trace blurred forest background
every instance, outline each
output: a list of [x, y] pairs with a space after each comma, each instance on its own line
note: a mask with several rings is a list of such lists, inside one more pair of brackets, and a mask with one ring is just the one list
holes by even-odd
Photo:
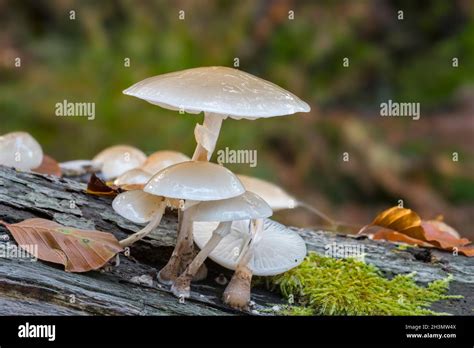
[[[147, 153], [162, 149], [174, 149], [191, 155], [195, 145], [192, 129], [202, 116], [181, 115], [121, 94], [123, 89], [147, 77], [192, 67], [216, 65], [232, 66], [236, 57], [240, 59], [240, 69], [271, 81], [293, 92], [311, 105], [312, 113], [255, 121], [225, 121], [217, 149], [258, 149], [258, 165], [255, 169], [244, 164], [228, 166], [236, 172], [261, 177], [281, 185], [288, 191], [340, 220], [362, 225], [370, 222], [379, 211], [397, 204], [399, 199], [428, 219], [440, 214], [464, 235], [473, 238], [474, 188], [474, 0], [411, 1], [365, 0], [345, 1], [212, 1], [123, 1], [115, 0], [93, 1], [63, 0], [10, 1], [0, 0], [0, 134], [20, 129], [28, 131], [40, 141], [46, 152], [60, 161], [92, 157], [104, 147], [120, 143], [135, 145]], [[380, 116], [380, 104], [388, 100], [421, 103], [421, 119], [416, 121], [408, 117], [388, 118]], [[55, 103], [63, 102], [96, 102], [96, 119], [90, 122], [84, 117], [55, 117]], [[321, 224], [316, 217], [298, 210], [277, 214], [283, 222], [300, 226]], [[15, 57], [21, 57], [21, 67], [15, 67]], [[344, 57], [349, 58], [349, 67], [342, 66]], [[399, 10], [403, 11], [404, 20], [397, 19]], [[458, 58], [459, 66], [453, 68], [453, 58]], [[458, 153], [459, 161], [453, 161], [453, 152]], [[126, 58], [130, 58], [130, 67], [123, 65]], [[349, 153], [349, 161], [342, 160], [345, 152]], [[75, 11], [75, 20], [70, 19], [71, 10]], [[179, 18], [181, 9], [185, 15], [184, 21]], [[294, 11], [294, 19], [289, 19], [289, 11]]]

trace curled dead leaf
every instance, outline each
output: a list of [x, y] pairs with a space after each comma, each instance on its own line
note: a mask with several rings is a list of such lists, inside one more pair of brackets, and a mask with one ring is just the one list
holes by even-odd
[[[4, 225], [11, 233], [13, 237], [20, 247], [33, 245], [37, 246], [38, 258], [42, 260], [65, 265], [65, 271], [74, 272], [84, 272], [101, 268], [122, 249], [118, 241], [111, 233], [89, 230], [83, 230], [71, 227], [67, 227], [59, 224], [53, 221], [39, 218], [31, 218], [15, 224], [9, 224], [0, 220], [0, 224]], [[27, 252], [32, 249], [23, 247]]]
[[414, 212], [412, 210], [398, 207], [393, 207], [387, 210], [386, 210], [378, 215], [371, 224], [372, 225], [380, 226], [385, 227], [404, 234], [412, 238], [423, 240], [424, 231], [421, 226], [421, 218]]
[[395, 242], [399, 242], [414, 245], [426, 247], [432, 247], [431, 244], [418, 239], [412, 238], [404, 234], [391, 229], [384, 228], [379, 226], [367, 226], [364, 230], [364, 234], [368, 234], [372, 236], [372, 239], [377, 240], [385, 240]]
[[422, 221], [422, 226], [424, 230], [426, 240], [433, 244], [442, 248], [450, 248], [454, 247], [465, 246], [471, 242], [467, 239], [454, 236], [445, 229], [445, 226], [449, 227], [452, 230], [450, 226], [435, 220], [429, 220], [427, 221]]
[[457, 247], [453, 248], [452, 252], [457, 252], [465, 256], [469, 257], [473, 257], [474, 255], [474, 246], [466, 246], [462, 247]]
[[394, 242], [399, 242], [426, 247], [433, 247], [444, 250], [454, 252], [458, 252], [466, 256], [474, 256], [474, 246], [468, 246], [471, 242], [465, 238], [460, 238], [459, 233], [450, 226], [439, 220], [422, 220], [416, 213], [409, 209], [397, 207], [393, 207], [382, 212], [376, 217], [372, 223], [362, 228], [358, 234], [370, 234], [374, 240], [386, 240]]
[[112, 185], [111, 186], [107, 185], [107, 183], [102, 180], [93, 173], [90, 178], [87, 187], [86, 193], [93, 195], [102, 196], [115, 196], [122, 192], [123, 191], [119, 188]]

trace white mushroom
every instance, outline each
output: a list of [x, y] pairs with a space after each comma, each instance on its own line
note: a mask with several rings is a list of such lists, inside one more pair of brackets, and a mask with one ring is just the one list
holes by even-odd
[[145, 185], [153, 175], [165, 168], [171, 165], [191, 160], [189, 157], [179, 152], [166, 150], [164, 151], [158, 151], [150, 155], [142, 165], [136, 168], [129, 170], [118, 177], [114, 182], [114, 184], [123, 188], [132, 187], [136, 190], [141, 185]]
[[[166, 284], [174, 281], [180, 271], [186, 268], [193, 255], [193, 240], [192, 231], [187, 214], [188, 208], [200, 201], [220, 200], [234, 197], [246, 192], [236, 176], [229, 170], [216, 164], [205, 162], [188, 161], [176, 164], [166, 168], [154, 175], [144, 188], [144, 193], [161, 197], [162, 201], [153, 218], [145, 228], [130, 236], [119, 243], [123, 246], [128, 246], [141, 239], [151, 232], [159, 223], [166, 206], [165, 198], [183, 200], [182, 209], [182, 217], [176, 245], [169, 262], [159, 273], [159, 280]], [[158, 201], [154, 200], [143, 203], [137, 199], [137, 194], [126, 195], [123, 193], [114, 199], [114, 207], [118, 213], [127, 218], [133, 218], [145, 220], [149, 219], [148, 210], [148, 204], [156, 206]]]
[[256, 193], [266, 201], [274, 211], [277, 211], [287, 209], [293, 209], [299, 207], [306, 209], [326, 221], [333, 226], [337, 226], [339, 223], [335, 221], [325, 214], [314, 207], [304, 202], [298, 200], [286, 192], [280, 187], [262, 179], [239, 174], [238, 177], [246, 189], [247, 190]]
[[41, 165], [43, 158], [43, 152], [41, 147], [37, 141], [29, 134], [25, 132], [13, 132], [0, 136], [0, 165], [3, 165], [26, 171], [37, 168]]
[[243, 118], [251, 120], [311, 111], [309, 105], [291, 93], [272, 83], [242, 71], [226, 67], [200, 67], [151, 77], [139, 82], [125, 90], [124, 94], [131, 95], [167, 109], [182, 111], [195, 114], [202, 112], [205, 114], [203, 125], [196, 124], [195, 133], [197, 146], [192, 159], [208, 161], [213, 153], [220, 131], [222, 120], [228, 117], [239, 119]]
[[176, 151], [162, 150], [164, 151], [159, 151], [155, 152], [149, 156], [145, 162], [140, 167], [143, 171], [147, 172], [152, 175], [156, 174], [163, 169], [172, 165], [183, 162], [190, 161], [190, 158], [184, 154]]
[[133, 185], [144, 185], [149, 181], [152, 176], [153, 175], [139, 168], [135, 168], [130, 170], [129, 170], [124, 173], [114, 180], [114, 185], [118, 186]]
[[[250, 299], [250, 289], [252, 274], [260, 276], [270, 276], [282, 273], [300, 264], [306, 255], [306, 246], [304, 240], [294, 231], [281, 224], [266, 218], [263, 225], [256, 219], [256, 224], [249, 233], [249, 220], [237, 221], [232, 224], [231, 233], [225, 236], [213, 251], [209, 254], [209, 258], [222, 266], [235, 271], [231, 281], [224, 292], [224, 302], [235, 308], [246, 308]], [[212, 232], [216, 227], [218, 223], [200, 222], [193, 223], [194, 231], [194, 239], [198, 247], [203, 247], [212, 237]]]
[[244, 175], [238, 174], [238, 178], [240, 179], [246, 190], [256, 193], [266, 201], [272, 208], [275, 211], [286, 209], [294, 209], [298, 205], [298, 201], [294, 197], [290, 195], [277, 185], [261, 179]]
[[77, 176], [92, 173], [98, 172], [100, 170], [100, 166], [99, 166], [91, 160], [73, 160], [60, 163], [59, 164], [61, 171], [64, 176]]
[[231, 227], [233, 221], [261, 219], [266, 218], [271, 216], [273, 212], [266, 202], [255, 194], [250, 192], [246, 192], [236, 197], [223, 200], [202, 202], [190, 208], [187, 214], [190, 221], [214, 221], [219, 223], [209, 240], [182, 274], [175, 281], [171, 289], [174, 295], [178, 297], [188, 298], [190, 294], [190, 284], [192, 280], [209, 254], [230, 231]]
[[105, 149], [95, 156], [92, 161], [97, 165], [101, 167], [103, 175], [106, 180], [114, 179], [127, 171], [138, 167], [146, 161], [146, 155], [140, 150], [134, 147], [126, 145], [117, 145]]
[[157, 215], [157, 213], [163, 213], [162, 210], [163, 198], [152, 194], [147, 193], [141, 190], [132, 190], [119, 194], [114, 200], [112, 204], [114, 210], [120, 215], [133, 222], [138, 223], [147, 223], [153, 220], [153, 217]]

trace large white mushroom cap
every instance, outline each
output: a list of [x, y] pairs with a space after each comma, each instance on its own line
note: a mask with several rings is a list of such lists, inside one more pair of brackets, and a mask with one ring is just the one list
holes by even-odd
[[153, 176], [144, 188], [145, 192], [155, 195], [170, 198], [198, 201], [205, 201], [220, 200], [234, 197], [242, 194], [246, 191], [238, 178], [229, 170], [222, 166], [212, 163], [200, 161], [188, 161], [173, 165], [164, 169]]
[[189, 211], [190, 218], [194, 221], [217, 221], [221, 222], [230, 221], [254, 219], [267, 218], [273, 214], [271, 207], [261, 198], [252, 192], [246, 192], [239, 196], [223, 200], [202, 202], [199, 204], [192, 206]]
[[112, 204], [113, 208], [118, 214], [131, 221], [137, 223], [145, 223], [151, 221], [154, 216], [159, 209], [162, 202], [162, 198], [146, 193], [141, 190], [134, 190], [132, 191], [128, 191], [120, 194], [114, 199]]
[[126, 145], [116, 145], [105, 149], [98, 154], [93, 159], [94, 163], [102, 167], [102, 172], [106, 180], [109, 180], [117, 177], [129, 170], [141, 166], [146, 160], [146, 155], [140, 150], [134, 147]]
[[37, 141], [29, 134], [25, 132], [13, 132], [0, 136], [0, 165], [3, 165], [16, 168], [20, 170], [30, 170], [38, 167], [41, 165], [43, 158], [43, 152], [41, 147]]
[[162, 150], [164, 151], [158, 151], [150, 155], [140, 168], [145, 171], [153, 175], [157, 173], [163, 169], [172, 165], [175, 164], [187, 161], [190, 161], [190, 158], [184, 154], [176, 151]]
[[209, 112], [231, 117], [237, 119], [245, 118], [250, 119], [263, 118], [293, 114], [299, 112], [310, 112], [310, 106], [293, 94], [272, 83], [240, 70], [227, 67], [200, 67], [156, 76], [143, 80], [124, 90], [124, 94], [134, 96], [165, 108], [173, 110], [183, 110], [189, 113]]
[[[264, 224], [263, 231], [256, 236], [253, 253], [247, 266], [249, 267], [254, 275], [261, 276], [269, 276], [279, 274], [287, 271], [299, 265], [304, 259], [306, 255], [306, 245], [303, 239], [294, 231], [281, 224], [266, 218]], [[235, 270], [243, 247], [248, 243], [249, 237], [249, 221], [246, 220], [232, 222], [231, 234], [226, 235], [209, 255], [212, 260], [228, 269]], [[201, 249], [208, 242], [218, 224], [217, 222], [193, 222], [194, 241]]]
[[256, 193], [266, 201], [274, 211], [285, 209], [292, 209], [296, 207], [298, 203], [296, 199], [290, 195], [281, 188], [274, 184], [261, 179], [247, 176], [243, 175], [237, 175], [240, 180], [246, 189], [247, 190]]

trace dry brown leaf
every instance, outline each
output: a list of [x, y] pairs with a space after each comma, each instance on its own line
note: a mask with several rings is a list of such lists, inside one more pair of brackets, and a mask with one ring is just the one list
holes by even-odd
[[464, 246], [466, 247], [461, 247], [453, 248], [453, 251], [456, 250], [461, 254], [468, 257], [473, 257], [474, 255], [474, 246]]
[[389, 229], [383, 228], [379, 226], [367, 226], [364, 230], [364, 234], [372, 234], [372, 239], [377, 240], [386, 240], [394, 242], [400, 242], [408, 244], [421, 246], [426, 247], [434, 247], [430, 243], [410, 237], [402, 233]]
[[122, 192], [118, 187], [112, 186], [107, 185], [104, 181], [99, 178], [93, 173], [90, 178], [87, 187], [86, 193], [93, 195], [104, 196], [115, 196]]
[[61, 177], [62, 176], [62, 172], [60, 167], [57, 161], [53, 158], [47, 155], [43, 155], [43, 159], [41, 165], [33, 170], [34, 172], [42, 174], [53, 175]]
[[458, 238], [447, 232], [444, 226], [449, 226], [445, 224], [441, 224], [437, 221], [433, 220], [429, 220], [427, 221], [422, 221], [422, 226], [425, 232], [425, 236], [426, 240], [435, 245], [443, 249], [455, 247], [465, 246], [471, 242], [467, 238]]
[[[98, 269], [105, 265], [109, 260], [122, 250], [117, 239], [111, 233], [89, 230], [84, 230], [63, 226], [53, 221], [37, 218], [31, 218], [15, 224], [9, 224], [0, 220], [0, 224], [5, 225], [10, 232], [20, 247], [28, 245], [37, 245], [38, 258], [45, 261], [62, 264], [65, 266], [65, 270], [71, 272], [84, 272]], [[23, 248], [28, 251], [31, 249]]]
[[461, 237], [458, 231], [455, 230], [455, 229], [443, 222], [443, 217], [439, 215], [436, 219], [432, 220], [426, 220], [422, 221], [425, 222], [429, 223], [433, 225], [438, 229], [443, 232], [445, 232], [454, 237], [459, 239]]
[[424, 232], [421, 226], [421, 218], [414, 212], [412, 210], [398, 207], [393, 207], [386, 210], [378, 215], [371, 224], [372, 225], [380, 226], [394, 230], [404, 234], [412, 238], [420, 240], [424, 240]]
[[422, 220], [413, 210], [397, 207], [393, 207], [384, 211], [377, 216], [372, 223], [362, 228], [358, 234], [370, 234], [374, 239], [378, 240], [382, 239], [394, 242], [400, 242], [427, 247], [434, 247], [448, 251], [457, 251], [462, 254], [468, 256], [474, 256], [474, 247], [467, 245], [471, 243], [468, 239], [459, 237], [459, 233], [450, 226], [439, 220]]

